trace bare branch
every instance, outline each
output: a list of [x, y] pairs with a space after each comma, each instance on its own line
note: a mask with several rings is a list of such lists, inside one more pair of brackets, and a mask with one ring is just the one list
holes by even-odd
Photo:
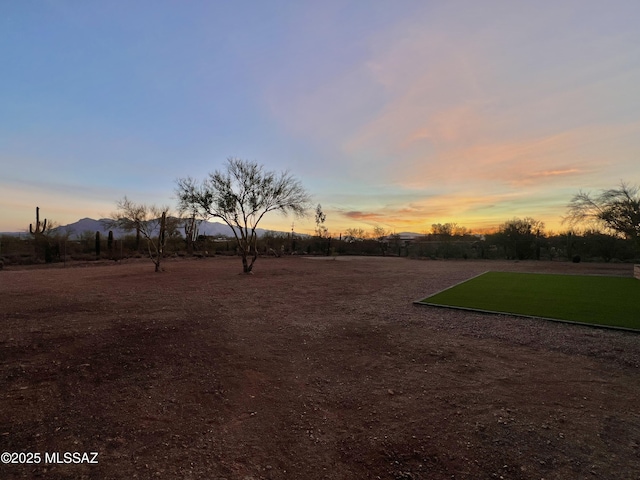
[[160, 265], [164, 252], [164, 246], [166, 238], [166, 218], [169, 211], [168, 207], [159, 207], [152, 205], [138, 204], [130, 200], [126, 197], [116, 202], [117, 211], [110, 215], [110, 220], [105, 223], [112, 228], [118, 228], [128, 231], [137, 231], [146, 240], [149, 257], [155, 265], [156, 272], [160, 271]]
[[572, 226], [582, 223], [586, 223], [592, 226], [635, 241], [640, 243], [640, 188], [636, 186], [630, 186], [622, 181], [618, 188], [603, 190], [597, 197], [581, 191], [573, 197], [568, 206], [568, 216], [562, 222], [567, 222]]
[[[215, 171], [199, 184], [190, 177], [178, 180], [176, 190], [181, 210], [195, 211], [203, 218], [217, 218], [223, 221], [232, 229], [243, 258], [244, 272], [249, 273], [257, 256], [256, 244], [257, 240], [256, 228], [266, 214], [273, 211], [285, 214], [305, 215], [310, 205], [310, 197], [298, 180], [286, 172], [280, 174], [266, 171], [258, 163], [235, 158], [228, 158], [225, 171]], [[254, 255], [251, 264], [247, 263], [247, 255]]]

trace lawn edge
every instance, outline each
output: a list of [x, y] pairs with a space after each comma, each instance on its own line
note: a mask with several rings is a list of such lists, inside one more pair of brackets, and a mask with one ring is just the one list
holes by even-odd
[[510, 316], [514, 317], [548, 321], [552, 322], [577, 325], [603, 329], [630, 332], [636, 334], [640, 334], [640, 330], [623, 327], [613, 326], [583, 322], [559, 319], [555, 318], [521, 314], [510, 312], [496, 311], [449, 305], [418, 301], [414, 301], [414, 305], [432, 306], [430, 307], [444, 308], [479, 313], [495, 315]]
[[492, 272], [492, 270], [487, 270], [471, 277], [456, 283], [455, 284], [433, 293], [428, 296], [423, 298], [420, 300], [416, 300], [412, 303], [417, 304], [423, 303], [422, 301], [432, 297], [448, 290], [456, 287], [467, 282], [477, 278], [487, 273]]
[[[510, 312], [486, 310], [481, 309], [433, 303], [424, 301], [434, 296], [493, 271], [494, 270], [488, 270], [436, 292], [420, 300], [416, 300], [412, 302], [415, 305], [422, 305], [441, 308], [445, 308], [486, 314], [510, 316], [538, 320], [542, 320], [560, 323], [585, 326], [589, 327], [629, 332], [640, 334], [640, 329], [633, 329], [626, 327], [621, 327], [583, 322], [531, 315], [522, 314]], [[593, 275], [596, 276], [608, 276], [606, 275]]]

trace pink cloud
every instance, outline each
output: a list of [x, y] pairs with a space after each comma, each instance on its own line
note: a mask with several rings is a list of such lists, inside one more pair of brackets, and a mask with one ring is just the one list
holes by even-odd
[[386, 215], [380, 213], [372, 212], [353, 211], [349, 211], [342, 214], [342, 215], [350, 219], [366, 222], [375, 221], [377, 222], [388, 219]]

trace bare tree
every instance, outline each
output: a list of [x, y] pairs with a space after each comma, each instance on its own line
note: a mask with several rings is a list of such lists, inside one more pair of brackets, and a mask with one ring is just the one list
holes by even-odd
[[463, 226], [459, 226], [457, 223], [447, 223], [443, 224], [432, 224], [432, 235], [442, 237], [465, 236], [471, 234], [470, 230]]
[[325, 249], [323, 247], [326, 241], [326, 255], [330, 255], [331, 251], [331, 236], [327, 228], [324, 224], [326, 220], [326, 214], [323, 212], [321, 204], [318, 204], [315, 211], [316, 235], [320, 241], [321, 249]]
[[208, 178], [199, 183], [190, 177], [178, 179], [176, 191], [182, 211], [194, 209], [205, 219], [210, 217], [219, 218], [233, 230], [242, 259], [244, 273], [250, 273], [258, 256], [256, 228], [266, 213], [275, 211], [285, 214], [292, 213], [299, 216], [304, 216], [309, 208], [310, 198], [300, 182], [287, 172], [278, 173], [265, 171], [263, 167], [255, 162], [232, 158], [228, 158], [225, 172], [216, 171], [210, 174]]
[[573, 226], [579, 223], [592, 223], [614, 234], [634, 241], [640, 247], [640, 188], [636, 186], [630, 186], [622, 182], [618, 188], [604, 190], [598, 195], [593, 196], [589, 193], [580, 192], [574, 196], [568, 206], [569, 214], [562, 220]]
[[146, 240], [148, 253], [149, 257], [153, 262], [155, 266], [155, 271], [159, 272], [164, 253], [164, 249], [166, 241], [168, 207], [159, 208], [154, 205], [151, 206], [143, 204], [134, 203], [125, 196], [123, 199], [117, 202], [117, 211], [111, 214], [110, 221], [106, 222], [109, 228], [119, 228], [126, 231], [131, 231], [135, 230], [137, 235], [141, 236]]
[[316, 230], [316, 234], [320, 239], [327, 238], [329, 234], [328, 230], [324, 223], [326, 219], [326, 216], [323, 211], [321, 204], [318, 204], [316, 208], [315, 215]]
[[368, 235], [362, 228], [347, 228], [343, 237], [346, 242], [351, 243], [358, 241], [362, 241], [366, 239]]
[[391, 232], [387, 230], [383, 227], [376, 225], [373, 229], [372, 236], [376, 241], [379, 245], [383, 256], [386, 256], [387, 251], [389, 245], [388, 238]]
[[432, 228], [431, 233], [436, 236], [443, 237], [450, 237], [454, 235], [454, 231], [458, 224], [452, 223], [446, 223], [444, 224], [432, 224]]

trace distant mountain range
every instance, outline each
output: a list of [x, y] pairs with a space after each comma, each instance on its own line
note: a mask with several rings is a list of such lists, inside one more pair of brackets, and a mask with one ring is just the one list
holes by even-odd
[[[84, 218], [73, 223], [63, 226], [56, 227], [53, 231], [57, 231], [61, 233], [70, 232], [70, 239], [79, 239], [85, 231], [94, 234], [97, 230], [104, 236], [108, 235], [109, 230], [112, 230], [116, 239], [134, 233], [112, 228], [106, 226], [110, 220], [106, 219], [97, 220], [89, 218]], [[217, 222], [201, 221], [198, 228], [199, 235], [204, 235], [212, 237], [233, 237], [234, 235], [230, 227], [223, 223]], [[397, 235], [403, 240], [413, 239], [422, 235], [414, 232], [401, 232]], [[0, 235], [21, 236], [29, 236], [29, 231], [25, 232], [0, 232]], [[256, 230], [258, 236], [261, 237], [267, 232], [273, 232], [273, 230], [258, 228]], [[295, 233], [302, 237], [310, 236], [306, 234]], [[290, 232], [284, 232], [276, 231], [277, 234], [287, 234]], [[181, 226], [180, 234], [184, 235], [184, 231]]]
[[[70, 233], [70, 239], [78, 239], [85, 232], [90, 232], [94, 234], [97, 230], [103, 235], [108, 235], [109, 230], [112, 230], [115, 237], [117, 238], [134, 233], [107, 227], [109, 219], [103, 219], [97, 220], [89, 218], [84, 218], [73, 223], [63, 226], [56, 227], [53, 231], [63, 233]], [[201, 221], [198, 230], [199, 235], [204, 235], [214, 237], [233, 237], [234, 235], [230, 227], [223, 223], [217, 222]], [[25, 232], [1, 232], [1, 234], [8, 235], [25, 235]], [[265, 232], [270, 231], [265, 229], [257, 228], [256, 231], [259, 237], [263, 236]], [[184, 231], [181, 227], [180, 232], [184, 236]], [[287, 233], [285, 232], [275, 232], [278, 233]]]

